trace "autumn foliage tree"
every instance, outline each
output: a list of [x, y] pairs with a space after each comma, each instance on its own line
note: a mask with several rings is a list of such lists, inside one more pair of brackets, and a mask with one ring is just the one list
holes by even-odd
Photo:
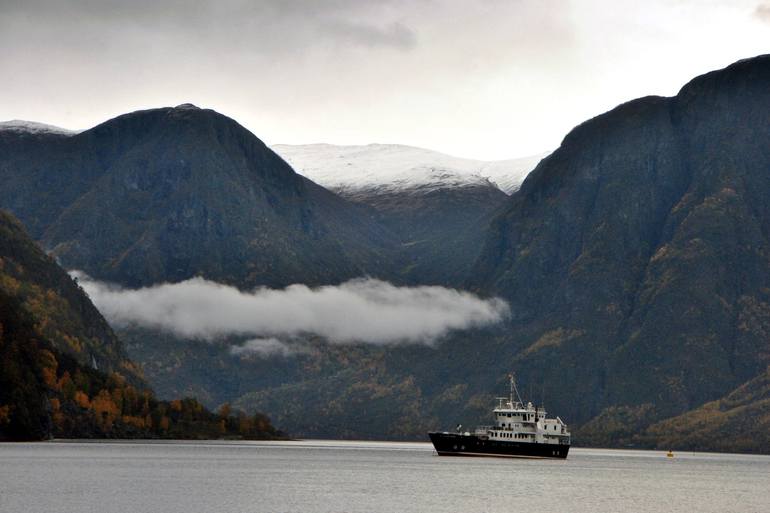
[[272, 438], [284, 436], [263, 416], [248, 417], [244, 412], [235, 412], [226, 404], [216, 413], [211, 412], [193, 398], [159, 401], [149, 389], [138, 389], [116, 373], [107, 374], [81, 364], [70, 356], [59, 352], [49, 343], [37, 335], [30, 320], [14, 299], [0, 291], [0, 439], [31, 440], [54, 437], [65, 438], [175, 438], [179, 439], [234, 438]]

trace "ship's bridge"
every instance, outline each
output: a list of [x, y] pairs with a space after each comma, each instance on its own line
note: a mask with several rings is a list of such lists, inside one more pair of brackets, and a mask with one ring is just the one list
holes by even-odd
[[520, 402], [513, 401], [506, 398], [498, 398], [498, 405], [493, 411], [497, 421], [504, 419], [514, 419], [520, 421], [534, 421], [540, 418], [546, 418], [546, 413], [545, 408], [535, 406], [530, 402], [524, 404]]

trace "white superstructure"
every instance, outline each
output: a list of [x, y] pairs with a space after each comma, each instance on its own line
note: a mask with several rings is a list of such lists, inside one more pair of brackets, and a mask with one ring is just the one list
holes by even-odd
[[510, 396], [506, 398], [497, 398], [498, 406], [493, 410], [495, 424], [491, 426], [480, 426], [475, 430], [475, 435], [488, 440], [526, 442], [546, 444], [570, 444], [570, 433], [566, 424], [558, 417], [549, 420], [545, 408], [535, 406], [530, 402], [524, 404], [518, 393], [513, 375], [510, 375]]

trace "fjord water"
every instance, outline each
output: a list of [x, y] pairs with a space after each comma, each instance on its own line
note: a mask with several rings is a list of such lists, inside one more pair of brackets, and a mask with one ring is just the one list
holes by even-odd
[[668, 459], [663, 452], [573, 449], [567, 461], [437, 457], [429, 444], [319, 441], [295, 442], [213, 442], [103, 443], [62, 442], [0, 445], [0, 513], [64, 513], [163, 512], [272, 513], [483, 512], [490, 513], [515, 511], [540, 512], [734, 512], [749, 513], [770, 511], [770, 457], [725, 454], [679, 453]]

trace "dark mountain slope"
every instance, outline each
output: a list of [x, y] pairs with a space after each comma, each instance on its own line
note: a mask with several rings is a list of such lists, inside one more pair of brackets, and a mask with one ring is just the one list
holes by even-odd
[[761, 56], [694, 79], [674, 98], [647, 97], [630, 102], [577, 127], [565, 139], [561, 147], [537, 167], [510, 201], [506, 212], [493, 222], [471, 283], [477, 290], [503, 295], [511, 301], [515, 321], [509, 340], [518, 349], [517, 364], [551, 389], [548, 397], [559, 397], [577, 422], [584, 422], [607, 406], [654, 404], [657, 417], [680, 413], [719, 397], [764, 369], [770, 359], [770, 340], [767, 336], [770, 310], [770, 245], [767, 237], [770, 220], [770, 56]]
[[297, 174], [259, 140], [234, 121], [212, 111], [186, 106], [137, 112], [121, 116], [82, 133], [57, 139], [52, 146], [48, 138], [16, 145], [21, 136], [4, 135], [0, 197], [4, 205], [32, 224], [32, 233], [69, 268], [81, 268], [98, 277], [130, 285], [140, 285], [163, 281], [176, 281], [197, 275], [245, 286], [261, 284], [278, 286], [296, 282], [313, 284], [339, 281], [369, 272], [384, 273], [389, 267], [384, 253], [391, 243], [390, 236], [369, 218], [368, 211], [348, 203]]
[[398, 255], [401, 276], [407, 281], [413, 283], [457, 286], [467, 275], [474, 263], [483, 244], [485, 232], [477, 227], [487, 225], [492, 217], [505, 203], [509, 196], [490, 183], [484, 184], [472, 183], [450, 187], [383, 191], [367, 194], [363, 190], [354, 195], [341, 194], [351, 201], [369, 207], [376, 212], [376, 219], [400, 240]]
[[33, 131], [9, 130], [0, 128], [0, 207], [10, 210], [26, 222], [26, 227], [34, 238], [39, 238], [44, 230], [61, 212], [66, 206], [80, 195], [86, 187], [80, 181], [92, 179], [76, 172], [79, 168], [88, 169], [90, 166], [82, 166], [79, 151], [72, 151], [76, 146], [71, 140], [72, 134]]

